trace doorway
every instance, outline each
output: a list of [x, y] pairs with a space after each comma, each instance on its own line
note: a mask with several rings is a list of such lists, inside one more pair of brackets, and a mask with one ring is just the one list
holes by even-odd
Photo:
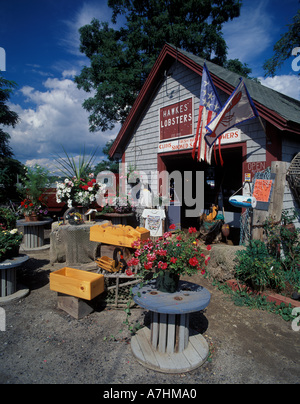
[[203, 186], [204, 196], [204, 213], [210, 213], [211, 205], [219, 205], [219, 213], [224, 214], [224, 220], [232, 227], [239, 227], [239, 220], [242, 209], [232, 206], [229, 202], [230, 196], [242, 187], [243, 181], [243, 150], [242, 146], [222, 148], [223, 167], [217, 158], [217, 165], [213, 158], [212, 165], [192, 159], [191, 153], [180, 153], [165, 155], [159, 155], [160, 161], [158, 165], [160, 171], [165, 169], [169, 173], [176, 171], [181, 172], [182, 200], [180, 206], [176, 201], [176, 195], [174, 195], [174, 188], [176, 189], [174, 182], [169, 184], [171, 199], [168, 214], [168, 225], [175, 223], [176, 225], [180, 220], [180, 227], [184, 229], [192, 226], [198, 228], [199, 224], [199, 217], [187, 217], [186, 210], [192, 207], [186, 206], [184, 194], [187, 187], [184, 183], [184, 171], [190, 171], [193, 173], [192, 178], [192, 186], [187, 189], [192, 190], [192, 198], [196, 197], [197, 186], [196, 177], [196, 172], [200, 171], [204, 173], [204, 182]]

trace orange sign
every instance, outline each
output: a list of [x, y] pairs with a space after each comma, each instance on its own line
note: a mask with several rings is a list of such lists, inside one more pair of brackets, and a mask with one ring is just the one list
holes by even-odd
[[253, 194], [257, 201], [262, 202], [268, 202], [269, 200], [272, 188], [272, 185], [273, 181], [271, 180], [257, 179], [255, 182]]

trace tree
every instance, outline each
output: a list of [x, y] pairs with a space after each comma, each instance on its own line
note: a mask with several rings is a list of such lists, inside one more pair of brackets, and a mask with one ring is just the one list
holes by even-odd
[[109, 151], [114, 141], [115, 140], [109, 140], [103, 148], [102, 150], [104, 155], [107, 157], [107, 160], [104, 160], [97, 164], [94, 170], [95, 177], [99, 173], [103, 171], [110, 171], [114, 173], [118, 173], [119, 171], [119, 162], [116, 161], [109, 156]]
[[274, 77], [276, 72], [282, 65], [287, 59], [291, 57], [292, 51], [295, 47], [299, 47], [300, 43], [300, 8], [296, 14], [293, 18], [293, 22], [288, 25], [288, 31], [284, 34], [281, 37], [274, 46], [273, 50], [274, 54], [270, 59], [266, 60], [263, 66], [265, 72], [265, 76], [269, 76]]
[[9, 199], [14, 199], [16, 196], [16, 191], [17, 175], [23, 173], [23, 169], [21, 163], [13, 158], [13, 153], [9, 144], [10, 136], [9, 134], [5, 132], [1, 126], [10, 126], [15, 127], [19, 119], [17, 114], [9, 108], [6, 104], [9, 99], [13, 89], [16, 87], [16, 83], [6, 80], [0, 74], [0, 203], [5, 203]]
[[81, 51], [90, 59], [90, 66], [82, 68], [81, 75], [74, 77], [78, 87], [88, 92], [95, 91], [95, 95], [85, 100], [83, 107], [90, 113], [89, 120], [91, 131], [112, 129], [116, 123], [123, 123], [163, 46], [167, 42], [221, 65], [226, 62], [227, 47], [221, 31], [224, 22], [239, 16], [241, 4], [239, 0], [172, 0], [108, 0], [108, 4], [113, 10], [112, 22], [116, 23], [118, 15], [123, 15], [126, 19], [126, 24], [118, 30], [109, 27], [108, 22], [100, 22], [94, 18], [90, 24], [80, 28]]
[[[7, 105], [5, 104], [9, 99], [12, 92], [12, 89], [16, 87], [16, 83], [9, 81], [5, 79], [0, 75], [0, 125], [6, 126], [10, 126], [15, 127], [18, 121], [18, 116], [15, 112], [11, 111]], [[12, 151], [9, 145], [10, 134], [6, 133], [0, 126], [0, 157], [12, 157], [13, 155]]]

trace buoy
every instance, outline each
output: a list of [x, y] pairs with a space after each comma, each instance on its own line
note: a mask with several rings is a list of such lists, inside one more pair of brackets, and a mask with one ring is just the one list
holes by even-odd
[[250, 208], [255, 208], [257, 202], [255, 197], [239, 195], [234, 195], [229, 198], [229, 203], [230, 203], [234, 206], [239, 207]]

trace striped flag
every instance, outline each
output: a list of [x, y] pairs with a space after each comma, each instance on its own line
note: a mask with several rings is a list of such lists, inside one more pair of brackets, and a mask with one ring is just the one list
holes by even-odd
[[208, 133], [205, 134], [205, 140], [208, 145], [211, 149], [213, 145], [222, 134], [231, 128], [235, 126], [240, 123], [259, 116], [257, 111], [245, 85], [244, 81], [241, 79], [240, 83], [233, 92], [224, 106], [217, 116], [206, 125], [206, 129]]
[[199, 113], [197, 127], [194, 144], [193, 146], [192, 157], [195, 158], [196, 150], [198, 148], [197, 158], [200, 162], [202, 160], [207, 161], [210, 165], [211, 161], [211, 151], [212, 149], [208, 147], [205, 141], [204, 136], [207, 131], [205, 128], [217, 114], [221, 110], [222, 106], [208, 70], [204, 62], [203, 70], [201, 87], [200, 94], [200, 100]]

